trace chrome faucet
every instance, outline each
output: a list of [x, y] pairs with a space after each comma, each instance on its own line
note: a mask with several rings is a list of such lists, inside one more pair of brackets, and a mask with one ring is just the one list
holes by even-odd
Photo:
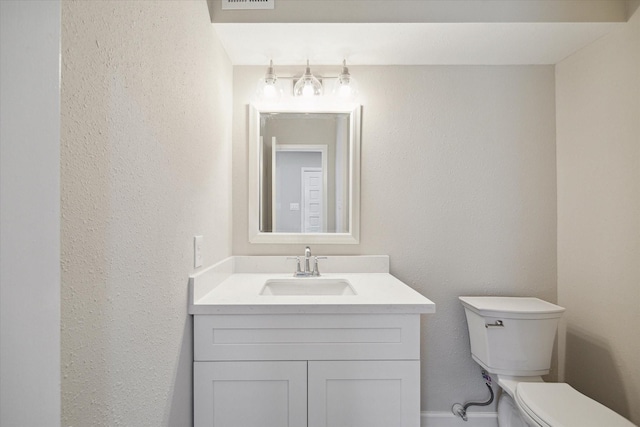
[[[310, 247], [307, 246], [305, 249], [304, 260], [304, 270], [302, 269], [301, 264], [301, 260], [299, 256], [293, 257], [287, 257], [287, 259], [293, 259], [297, 260], [296, 270], [293, 277], [303, 277], [320, 276], [319, 266], [318, 265], [320, 259], [326, 259], [326, 257], [317, 257], [319, 256], [312, 257]], [[312, 271], [310, 264], [310, 259], [314, 257], [314, 266]]]
[[308, 245], [305, 249], [305, 256], [304, 273], [309, 276], [312, 272], [311, 271], [310, 265], [311, 251], [309, 246]]

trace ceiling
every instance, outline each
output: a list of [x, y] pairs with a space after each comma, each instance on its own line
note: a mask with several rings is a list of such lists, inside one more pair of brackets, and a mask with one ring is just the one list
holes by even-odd
[[625, 23], [616, 22], [576, 23], [543, 23], [213, 23], [214, 28], [228, 54], [233, 65], [266, 65], [271, 58], [278, 65], [292, 65], [303, 64], [308, 58], [312, 64], [337, 64], [345, 57], [350, 65], [508, 65], [555, 64]]

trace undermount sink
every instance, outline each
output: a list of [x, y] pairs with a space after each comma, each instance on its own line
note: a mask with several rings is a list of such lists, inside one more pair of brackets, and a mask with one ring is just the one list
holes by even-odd
[[331, 296], [356, 295], [355, 291], [348, 280], [344, 279], [322, 278], [294, 278], [290, 279], [270, 279], [266, 281], [259, 295], [300, 296], [308, 295], [313, 296]]

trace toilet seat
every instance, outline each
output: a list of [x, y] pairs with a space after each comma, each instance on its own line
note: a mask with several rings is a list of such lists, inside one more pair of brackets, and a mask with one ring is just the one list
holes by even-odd
[[522, 382], [517, 385], [515, 396], [517, 404], [524, 413], [542, 427], [572, 427], [576, 426], [587, 427], [635, 427], [631, 422], [603, 405], [582, 394], [565, 383], [552, 383]]

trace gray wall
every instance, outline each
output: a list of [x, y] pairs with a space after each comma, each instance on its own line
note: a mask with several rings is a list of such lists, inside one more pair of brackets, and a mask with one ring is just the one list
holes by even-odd
[[0, 1], [0, 108], [2, 115], [0, 126], [0, 346], [0, 426], [54, 426], [60, 423], [60, 171], [60, 2]]
[[565, 381], [640, 425], [640, 328], [640, 185], [640, 11], [636, 12], [625, 27], [601, 39], [558, 64], [556, 71], [558, 125], [557, 136], [558, 170], [558, 302], [567, 308], [565, 319], [567, 324]]
[[[357, 245], [317, 245], [311, 248], [315, 254], [389, 254], [392, 274], [437, 303], [437, 314], [423, 317], [422, 366], [422, 409], [426, 411], [449, 411], [453, 403], [477, 398], [486, 394], [478, 366], [471, 360], [463, 310], [456, 298], [460, 295], [533, 295], [552, 301], [556, 301], [556, 225], [555, 86], [553, 66], [370, 66], [349, 69], [359, 82], [363, 107], [362, 144], [361, 243]], [[235, 66], [234, 71], [233, 197], [233, 254], [303, 254], [304, 245], [261, 245], [248, 243], [247, 220], [247, 157], [246, 110], [256, 81], [264, 71], [263, 67]], [[279, 66], [279, 71], [286, 75], [287, 69]]]
[[64, 426], [189, 426], [192, 421], [192, 318], [187, 313], [187, 276], [193, 272], [193, 236], [204, 235], [203, 258], [205, 267], [231, 254], [230, 184], [231, 65], [212, 28], [205, 1], [80, 1], [63, 3], [62, 16], [62, 314], [62, 418]]

